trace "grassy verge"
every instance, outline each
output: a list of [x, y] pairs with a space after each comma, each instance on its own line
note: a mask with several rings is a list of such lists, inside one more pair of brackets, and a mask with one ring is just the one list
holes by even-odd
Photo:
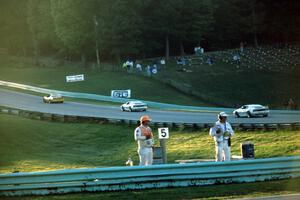
[[[74, 123], [69, 124], [34, 120], [22, 118], [16, 116], [4, 114], [0, 114], [0, 173], [9, 173], [15, 171], [39, 171], [72, 168], [112, 166], [123, 166], [129, 155], [134, 159], [134, 164], [138, 164], [138, 159], [136, 151], [136, 144], [133, 138], [133, 131], [135, 127], [130, 127], [122, 125]], [[255, 145], [255, 153], [256, 158], [262, 158], [278, 156], [283, 156], [300, 155], [300, 131], [275, 131], [273, 132], [237, 132], [232, 141], [232, 154], [236, 155], [240, 155], [240, 143], [247, 141], [252, 141]], [[201, 131], [173, 130], [170, 134], [171, 136], [167, 143], [168, 159], [171, 164], [176, 160], [189, 159], [206, 159], [214, 157], [214, 146], [213, 139], [209, 136], [207, 131]], [[154, 130], [156, 135], [158, 130]], [[158, 145], [157, 138], [155, 143]]]
[[[75, 123], [71, 124], [49, 122], [27, 119], [16, 116], [4, 114], [0, 114], [0, 173], [9, 173], [15, 171], [39, 171], [69, 168], [95, 167], [110, 166], [122, 166], [130, 154], [136, 164], [139, 162], [136, 154], [136, 145], [133, 139], [133, 131], [134, 127], [129, 127], [121, 125]], [[94, 200], [95, 199], [139, 199], [225, 199], [251, 197], [266, 196], [284, 194], [299, 193], [300, 178], [296, 179], [256, 183], [238, 184], [232, 184], [209, 186], [182, 188], [156, 189], [137, 191], [91, 193], [86, 193], [37, 197], [3, 198], [6, 199], [20, 199], [24, 200], [33, 199], [39, 200], [82, 199]], [[261, 158], [265, 157], [299, 155], [300, 153], [300, 131], [275, 131], [273, 132], [237, 132], [233, 140], [232, 150], [233, 154], [240, 154], [239, 143], [246, 141], [254, 141], [256, 157]], [[212, 158], [214, 153], [214, 145], [212, 140], [206, 131], [202, 132], [196, 131], [179, 130], [170, 132], [171, 136], [168, 142], [168, 158], [170, 163], [178, 159], [208, 158]]]
[[[0, 61], [0, 80], [2, 80], [14, 82], [31, 85], [44, 88], [68, 91], [77, 92], [81, 92], [105, 95], [110, 96], [111, 90], [126, 89], [131, 89], [132, 93], [132, 98], [168, 103], [200, 106], [207, 105], [200, 101], [199, 99], [188, 96], [169, 86], [158, 81], [142, 76], [138, 76], [133, 74], [129, 74], [125, 72], [118, 72], [106, 71], [97, 69], [72, 66], [58, 65], [54, 67], [38, 67], [28, 64], [21, 65], [16, 58], [8, 62]], [[66, 83], [65, 77], [68, 75], [74, 75], [77, 74], [85, 74], [85, 81], [80, 82]]]
[[262, 182], [255, 183], [233, 184], [220, 185], [208, 186], [180, 188], [157, 189], [153, 189], [138, 191], [105, 192], [93, 193], [85, 193], [62, 195], [41, 196], [35, 197], [25, 197], [3, 198], [8, 200], [11, 199], [27, 200], [31, 199], [36, 200], [57, 200], [70, 199], [75, 200], [84, 199], [88, 200], [109, 199], [172, 199], [176, 200], [187, 199], [225, 199], [259, 197], [265, 196], [282, 195], [299, 193], [300, 191], [299, 187], [300, 182], [300, 178], [292, 179], [276, 181]]
[[284, 72], [277, 72], [265, 71], [254, 69], [237, 69], [235, 66], [220, 62], [216, 62], [211, 66], [204, 64], [185, 68], [192, 70], [192, 73], [185, 73], [178, 70], [183, 66], [176, 65], [172, 66], [158, 74], [159, 78], [170, 79], [182, 84], [188, 85], [190, 90], [200, 93], [204, 99], [215, 104], [230, 107], [234, 107], [251, 103], [257, 103], [270, 106], [272, 108], [285, 108], [284, 104], [286, 104], [289, 98], [292, 98], [298, 106], [299, 110], [300, 100], [300, 93], [298, 92], [300, 89], [300, 70], [292, 71], [287, 70]]

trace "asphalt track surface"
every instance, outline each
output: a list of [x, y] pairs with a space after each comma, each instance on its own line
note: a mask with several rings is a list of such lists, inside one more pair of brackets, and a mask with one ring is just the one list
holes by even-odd
[[[29, 94], [12, 91], [0, 88], [0, 106], [5, 106], [13, 108], [55, 114], [94, 117], [99, 117], [115, 119], [138, 120], [142, 115], [146, 114], [150, 116], [154, 122], [190, 123], [214, 123], [217, 119], [217, 113], [211, 112], [199, 112], [177, 111], [159, 110], [149, 109], [145, 112], [122, 112], [118, 106], [106, 106], [91, 104], [71, 102], [66, 102], [62, 104], [47, 104], [42, 102], [42, 96], [31, 95]], [[300, 112], [271, 110], [269, 117], [263, 118], [262, 117], [256, 118], [236, 118], [233, 116], [228, 116], [228, 121], [232, 123], [295, 123], [300, 122]]]

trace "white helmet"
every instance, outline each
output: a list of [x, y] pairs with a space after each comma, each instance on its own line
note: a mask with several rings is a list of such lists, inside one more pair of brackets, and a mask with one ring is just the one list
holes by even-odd
[[218, 118], [223, 117], [228, 117], [229, 115], [224, 112], [220, 112], [218, 115]]

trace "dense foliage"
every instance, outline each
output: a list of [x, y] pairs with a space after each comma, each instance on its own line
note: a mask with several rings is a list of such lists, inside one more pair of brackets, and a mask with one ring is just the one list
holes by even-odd
[[96, 54], [100, 55], [100, 59], [118, 60], [129, 57], [136, 58], [176, 55], [193, 52], [193, 48], [200, 45], [206, 49], [211, 50], [238, 47], [241, 41], [246, 41], [248, 45], [258, 45], [268, 43], [293, 43], [299, 41], [300, 26], [298, 12], [300, 5], [299, 0], [288, 0], [284, 1], [278, 0], [186, 0], [117, 0], [111, 1], [103, 0], [0, 0], [0, 47], [15, 55], [32, 55], [36, 56], [47, 55], [54, 55], [64, 57], [72, 60], [77, 59], [96, 61]]

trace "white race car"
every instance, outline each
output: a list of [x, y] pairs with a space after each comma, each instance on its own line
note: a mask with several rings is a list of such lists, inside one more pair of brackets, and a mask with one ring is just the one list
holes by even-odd
[[264, 106], [257, 104], [250, 104], [248, 105], [244, 105], [240, 108], [237, 109], [233, 111], [233, 114], [237, 117], [254, 117], [258, 116], [267, 117], [269, 114], [269, 110], [268, 106]]
[[148, 107], [146, 106], [148, 105], [140, 101], [129, 101], [121, 105], [121, 110], [124, 111], [131, 111], [129, 112], [136, 111], [146, 111]]
[[43, 97], [43, 102], [46, 103], [62, 103], [64, 102], [64, 98], [59, 94], [49, 94], [51, 95], [47, 95]]

